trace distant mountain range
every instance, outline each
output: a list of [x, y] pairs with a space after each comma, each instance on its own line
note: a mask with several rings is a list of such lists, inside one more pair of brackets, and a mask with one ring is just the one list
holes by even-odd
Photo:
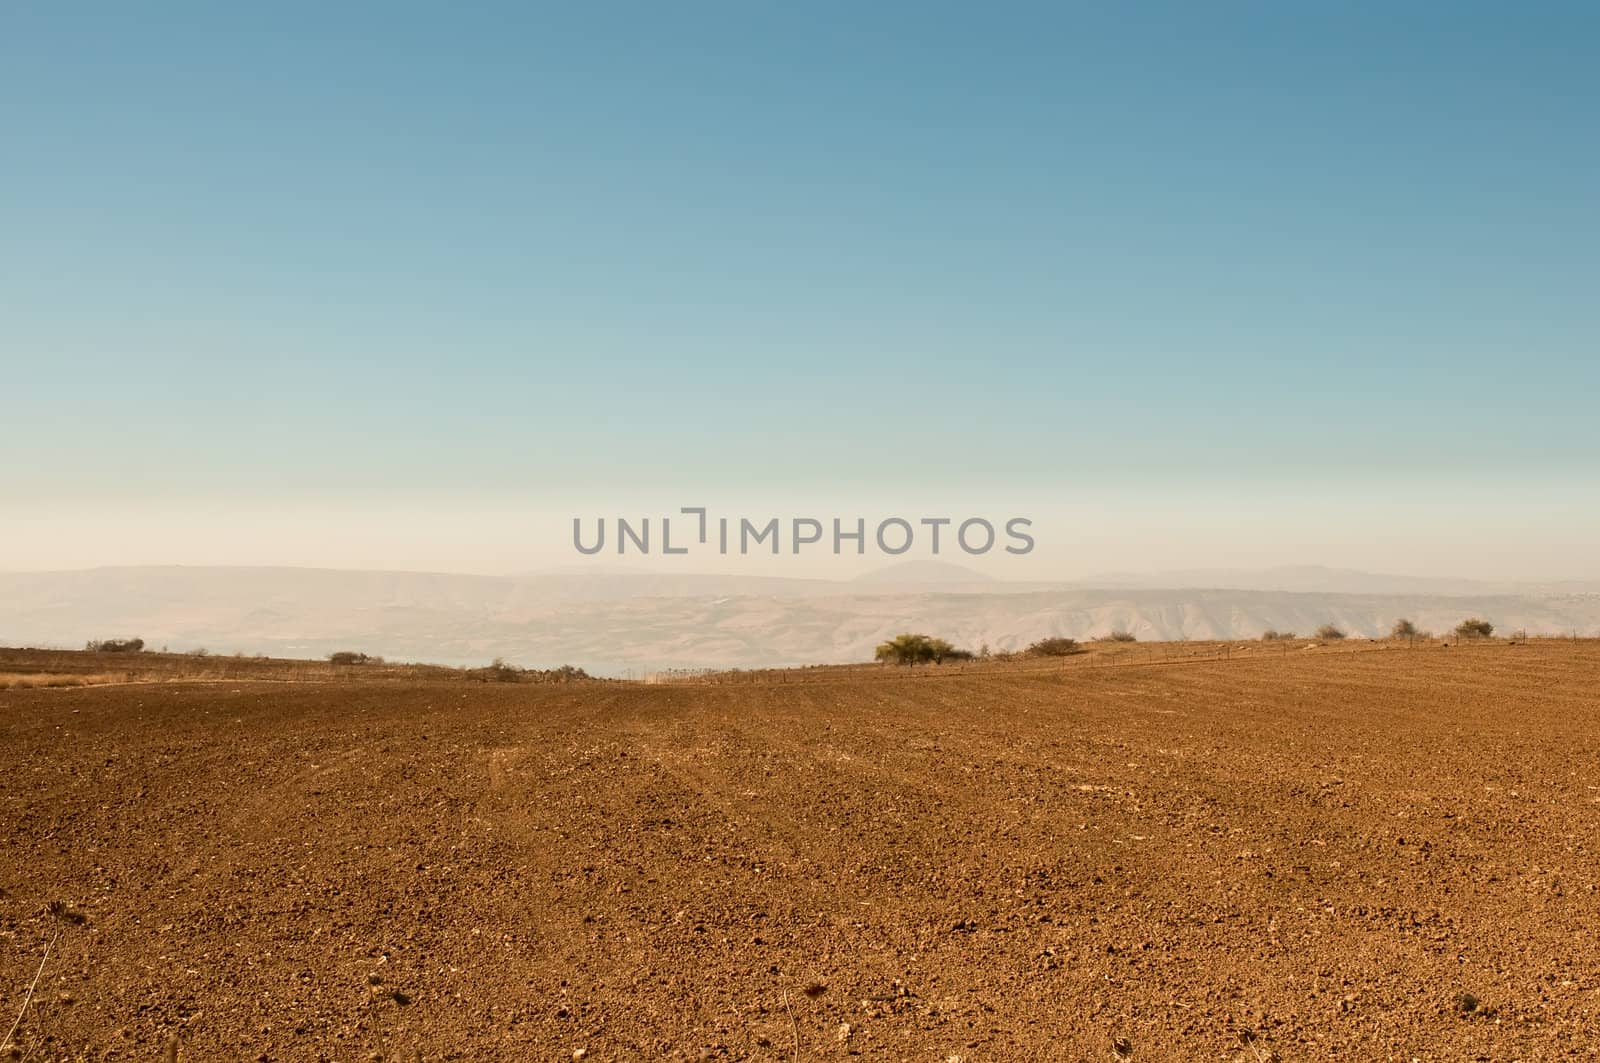
[[676, 667], [751, 667], [870, 660], [875, 644], [903, 630], [924, 630], [970, 648], [1016, 649], [1045, 636], [1089, 637], [1124, 628], [1142, 639], [1254, 638], [1268, 628], [1306, 634], [1331, 621], [1355, 636], [1381, 636], [1400, 615], [1440, 632], [1469, 615], [1484, 616], [1502, 629], [1549, 634], [1600, 634], [1600, 589], [1591, 584], [1555, 584], [1520, 588], [1472, 581], [1405, 578], [1320, 568], [1120, 575], [1082, 583], [1008, 583], [944, 562], [911, 562], [847, 581], [728, 575], [570, 572], [508, 576], [283, 568], [145, 567], [0, 574], [0, 644], [77, 646], [90, 639], [139, 636], [150, 646], [310, 657], [350, 648], [403, 659], [477, 665], [497, 656], [532, 667], [571, 663], [609, 675]]
[[1285, 566], [1258, 570], [1224, 569], [1177, 570], [1146, 573], [1110, 573], [1083, 581], [1079, 585], [1173, 589], [1202, 588], [1353, 594], [1390, 594], [1491, 595], [1600, 593], [1599, 581], [1491, 581], [1445, 577], [1422, 577], [1382, 574], [1317, 566]]

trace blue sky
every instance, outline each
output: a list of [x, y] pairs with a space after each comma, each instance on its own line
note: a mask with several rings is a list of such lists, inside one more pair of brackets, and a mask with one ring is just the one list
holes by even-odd
[[[1585, 549], [1542, 540], [1549, 504], [1561, 506], [1562, 542], [1600, 538], [1596, 469], [1600, 250], [1600, 11], [1586, 4], [673, 5], [234, 5], [15, 5], [0, 15], [0, 356], [6, 381], [6, 567], [170, 559], [284, 560], [225, 513], [304, 514], [304, 562], [461, 561], [472, 537], [442, 529], [394, 554], [316, 553], [314, 526], [337, 522], [356, 545], [386, 508], [521, 506], [526, 541], [560, 538], [548, 514], [723, 499], [735, 507], [893, 498], [899, 503], [1049, 509], [1091, 499], [1107, 536], [1127, 514], [1115, 500], [1195, 496], [1169, 519], [1219, 527], [1248, 508], [1284, 536], [1292, 518], [1271, 499], [1341, 492], [1353, 517], [1306, 559], [1421, 568], [1463, 498], [1496, 507], [1497, 532], [1534, 544], [1524, 569], [1600, 576]], [[130, 553], [57, 546], [136, 513], [154, 530]], [[1402, 499], [1437, 499], [1392, 558], [1373, 548]], [[195, 511], [213, 513], [203, 545], [181, 531]]]

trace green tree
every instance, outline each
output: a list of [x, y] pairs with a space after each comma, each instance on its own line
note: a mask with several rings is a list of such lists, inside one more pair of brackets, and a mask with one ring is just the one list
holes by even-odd
[[949, 658], [970, 658], [970, 652], [958, 650], [946, 640], [916, 633], [904, 633], [879, 645], [875, 651], [875, 660], [912, 666], [918, 663], [930, 662], [938, 664]]
[[1030, 656], [1066, 656], [1081, 652], [1081, 648], [1075, 639], [1062, 637], [1051, 637], [1037, 641], [1029, 646], [1026, 651]]

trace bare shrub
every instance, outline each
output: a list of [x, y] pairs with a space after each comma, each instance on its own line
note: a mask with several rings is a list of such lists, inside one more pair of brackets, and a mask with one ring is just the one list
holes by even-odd
[[1322, 625], [1317, 629], [1316, 634], [1317, 638], [1325, 640], [1341, 640], [1346, 638], [1346, 633], [1332, 623]]
[[1494, 628], [1491, 623], [1480, 618], [1473, 617], [1465, 620], [1456, 626], [1455, 632], [1459, 638], [1487, 638], [1492, 636]]

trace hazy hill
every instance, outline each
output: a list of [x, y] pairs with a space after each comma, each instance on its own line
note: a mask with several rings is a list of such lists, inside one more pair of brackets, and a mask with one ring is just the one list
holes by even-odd
[[853, 588], [881, 590], [892, 589], [909, 589], [923, 591], [988, 591], [1009, 589], [990, 576], [956, 564], [927, 560], [920, 560], [894, 564], [857, 576], [849, 582]]
[[1484, 595], [1581, 590], [1600, 592], [1600, 586], [1566, 585], [1562, 587], [1446, 577], [1417, 577], [1309, 565], [1275, 567], [1257, 570], [1223, 569], [1170, 570], [1145, 573], [1108, 573], [1083, 582], [1099, 587], [1133, 587], [1151, 589], [1186, 589], [1209, 588], [1351, 594], [1393, 594]]
[[357, 649], [401, 659], [477, 664], [499, 655], [530, 667], [572, 663], [603, 672], [670, 667], [741, 667], [867, 660], [878, 641], [909, 628], [933, 632], [970, 647], [1019, 648], [1044, 635], [1094, 636], [1120, 627], [1146, 639], [1255, 637], [1268, 628], [1306, 633], [1329, 621], [1360, 637], [1382, 635], [1398, 615], [1443, 632], [1467, 615], [1482, 615], [1504, 629], [1551, 633], [1600, 632], [1600, 594], [1438, 594], [1389, 591], [1346, 593], [1194, 587], [1161, 588], [1010, 584], [952, 567], [905, 566], [878, 578], [838, 581], [722, 576], [563, 573], [512, 577], [277, 568], [151, 567], [0, 575], [0, 644], [78, 646], [88, 639], [139, 635], [154, 647], [317, 657], [339, 649]]

